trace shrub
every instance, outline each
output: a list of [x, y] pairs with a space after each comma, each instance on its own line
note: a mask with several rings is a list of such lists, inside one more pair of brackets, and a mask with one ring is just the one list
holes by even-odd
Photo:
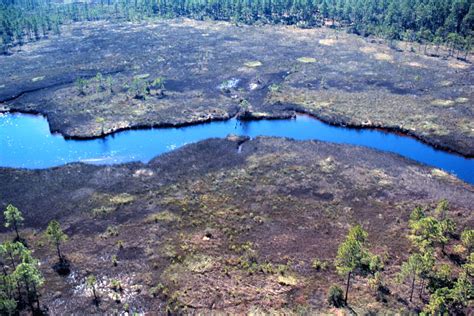
[[150, 287], [149, 293], [150, 293], [152, 297], [156, 297], [160, 294], [168, 295], [168, 290], [163, 284], [159, 283], [159, 284], [151, 288]]
[[147, 85], [145, 81], [142, 79], [138, 78], [134, 78], [129, 88], [129, 93], [132, 94], [134, 98], [139, 99], [145, 99], [147, 93], [146, 89]]
[[119, 235], [119, 231], [117, 226], [113, 226], [112, 225], [108, 226], [104, 234], [103, 233], [103, 237], [107, 238], [108, 237], [115, 237]]
[[113, 255], [111, 259], [112, 260], [112, 264], [115, 268], [118, 264], [118, 259], [117, 255]]
[[336, 307], [337, 308], [344, 306], [344, 301], [343, 290], [338, 286], [331, 286], [329, 290], [328, 297], [328, 303], [332, 306]]
[[295, 286], [298, 284], [298, 280], [295, 276], [291, 275], [282, 275], [278, 276], [278, 283], [282, 285], [289, 286]]
[[159, 77], [157, 78], [151, 82], [150, 86], [155, 87], [159, 89], [165, 89], [165, 85], [166, 79], [163, 77]]
[[328, 267], [328, 263], [326, 261], [322, 261], [318, 259], [314, 259], [312, 262], [312, 268], [316, 270], [317, 271], [323, 271], [327, 269]]
[[111, 77], [110, 75], [106, 77], [105, 82], [105, 86], [107, 90], [111, 93], [115, 92], [114, 91], [113, 89], [114, 81], [112, 77], [112, 75]]
[[120, 281], [115, 279], [112, 279], [110, 285], [111, 289], [116, 292], [120, 292], [124, 290], [123, 289]]
[[100, 206], [102, 207], [95, 208], [91, 210], [92, 216], [93, 218], [101, 217], [105, 216], [115, 211], [117, 209], [114, 207], [104, 206]]
[[277, 84], [274, 83], [272, 84], [268, 87], [268, 89], [271, 93], [272, 92], [280, 92], [281, 86]]
[[124, 247], [124, 242], [122, 240], [118, 240], [117, 242], [117, 246], [119, 250], [123, 249]]
[[461, 240], [465, 248], [467, 248], [469, 254], [470, 253], [471, 253], [474, 248], [474, 230], [472, 229], [467, 229], [463, 231], [461, 235]]
[[100, 93], [99, 92], [106, 89], [105, 85], [105, 81], [103, 76], [99, 71], [94, 78], [97, 84], [96, 87], [96, 93]]
[[86, 90], [88, 81], [86, 79], [82, 78], [78, 78], [75, 83], [78, 93], [83, 96], [86, 95]]

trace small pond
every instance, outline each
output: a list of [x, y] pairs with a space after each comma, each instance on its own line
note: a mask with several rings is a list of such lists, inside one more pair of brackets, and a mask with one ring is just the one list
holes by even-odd
[[90, 140], [65, 140], [61, 135], [51, 134], [47, 120], [43, 116], [14, 113], [0, 115], [0, 166], [32, 169], [52, 167], [74, 162], [81, 162], [97, 164], [113, 164], [134, 161], [147, 162], [159, 154], [170, 151], [184, 145], [213, 137], [225, 137], [229, 134], [245, 135], [250, 137], [263, 136], [272, 136], [287, 137], [299, 140], [319, 140], [364, 146], [395, 153], [454, 174], [468, 183], [474, 184], [474, 159], [468, 159], [458, 155], [438, 150], [413, 138], [377, 130], [348, 128], [331, 126], [305, 115], [298, 115], [294, 120], [267, 120], [244, 122], [233, 119], [177, 128], [159, 128], [122, 131], [103, 138]]

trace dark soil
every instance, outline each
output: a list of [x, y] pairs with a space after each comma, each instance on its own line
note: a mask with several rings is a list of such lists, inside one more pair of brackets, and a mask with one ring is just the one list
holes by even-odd
[[[229, 118], [242, 111], [246, 119], [289, 117], [296, 111], [308, 113], [333, 124], [384, 128], [413, 135], [430, 144], [469, 156], [474, 156], [473, 73], [471, 63], [449, 58], [435, 58], [412, 52], [409, 44], [401, 43], [399, 49], [392, 49], [383, 43], [323, 28], [308, 30], [279, 26], [238, 26], [222, 22], [199, 22], [185, 19], [150, 22], [146, 24], [108, 24], [104, 22], [74, 24], [64, 31], [62, 36], [26, 45], [22, 51], [9, 56], [0, 57], [0, 110], [42, 113], [48, 117], [52, 130], [69, 137], [85, 138], [96, 137], [126, 128], [149, 126], [175, 126]], [[137, 99], [129, 89], [134, 77], [148, 82], [163, 76], [166, 80], [164, 94], [151, 95]], [[97, 72], [113, 77], [112, 91], [101, 87], [93, 78]], [[81, 96], [74, 82], [81, 77], [90, 79], [85, 91]], [[416, 51], [424, 50], [415, 46]]]
[[[344, 285], [344, 278], [338, 277], [332, 264], [338, 246], [351, 224], [360, 223], [369, 233], [370, 250], [387, 257], [383, 274], [388, 288], [379, 302], [365, 279], [357, 278], [353, 285], [349, 306], [358, 313], [396, 313], [420, 308], [423, 303], [416, 298], [413, 303], [407, 304], [408, 284], [396, 284], [395, 276], [410, 247], [406, 237], [408, 215], [416, 205], [433, 205], [443, 197], [450, 201], [450, 214], [461, 229], [474, 224], [474, 187], [438, 170], [423, 166], [396, 155], [358, 147], [311, 141], [301, 142], [278, 138], [259, 138], [252, 140], [231, 137], [202, 141], [158, 157], [148, 164], [134, 163], [112, 166], [96, 166], [77, 164], [42, 170], [0, 169], [0, 208], [11, 202], [24, 212], [26, 226], [20, 231], [40, 261], [46, 280], [41, 299], [51, 314], [86, 314], [131, 311], [165, 315], [167, 311], [208, 314], [212, 311], [229, 313], [278, 312], [282, 314], [332, 312], [326, 302], [327, 291], [332, 284]], [[51, 219], [58, 219], [71, 239], [60, 249], [70, 262], [71, 272], [67, 277], [59, 276], [52, 267], [57, 259], [56, 252], [45, 243], [42, 231]], [[85, 278], [90, 272], [97, 276], [100, 304], [95, 307], [91, 290], [85, 289]], [[314, 259], [328, 262], [328, 269], [316, 270], [311, 267]], [[11, 233], [2, 232], [2, 239], [12, 238]], [[114, 286], [112, 280], [119, 280], [121, 290]], [[450, 254], [453, 245], [445, 247]]]

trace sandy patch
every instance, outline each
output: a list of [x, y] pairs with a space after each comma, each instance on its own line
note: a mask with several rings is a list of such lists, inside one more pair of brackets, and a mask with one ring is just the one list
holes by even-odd
[[319, 44], [327, 46], [334, 46], [337, 42], [337, 40], [335, 39], [321, 39], [320, 41], [319, 39]]
[[437, 99], [434, 100], [430, 103], [435, 106], [445, 106], [447, 107], [452, 106], [456, 103], [453, 100]]
[[406, 64], [406, 65], [417, 68], [425, 68], [427, 67], [417, 62], [409, 62], [407, 63]]
[[467, 69], [469, 68], [469, 64], [459, 61], [455, 60], [451, 60], [450, 62], [449, 60], [448, 66], [452, 68], [459, 69]]
[[393, 61], [393, 57], [391, 55], [383, 53], [376, 53], [375, 55], [374, 53], [374, 58], [380, 61]]
[[365, 46], [365, 47], [360, 48], [360, 51], [367, 54], [375, 53], [377, 50], [376, 48], [372, 47]]

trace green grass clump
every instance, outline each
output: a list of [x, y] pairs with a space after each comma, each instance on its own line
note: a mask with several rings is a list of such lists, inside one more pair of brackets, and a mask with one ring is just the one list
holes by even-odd
[[317, 271], [323, 271], [327, 269], [328, 267], [328, 262], [317, 259], [313, 259], [311, 267]]
[[171, 212], [167, 211], [163, 211], [161, 212], [152, 214], [147, 217], [145, 221], [147, 223], [170, 222], [179, 221], [180, 221], [180, 217], [177, 215]]
[[258, 61], [249, 61], [244, 64], [247, 67], [251, 68], [255, 68], [259, 67], [263, 65], [262, 62]]
[[127, 193], [124, 193], [110, 197], [110, 203], [116, 205], [121, 205], [130, 203], [134, 201], [135, 199], [135, 197], [134, 196]]
[[301, 57], [297, 59], [298, 62], [305, 63], [315, 63], [318, 61], [314, 58], [310, 57]]
[[148, 78], [149, 76], [150, 78], [150, 74], [146, 73], [144, 74], [142, 74], [136, 75], [132, 78], [138, 80], [143, 80]]
[[282, 275], [278, 276], [278, 283], [282, 285], [290, 286], [294, 286], [298, 284], [298, 280], [295, 276], [291, 275]]
[[32, 78], [31, 82], [32, 80], [32, 82], [36, 82], [44, 80], [45, 76], [41, 76], [37, 77]]
[[92, 217], [96, 218], [101, 217], [103, 217], [115, 211], [116, 209], [115, 207], [105, 206], [100, 206], [100, 207], [92, 209], [91, 214], [92, 212]]

